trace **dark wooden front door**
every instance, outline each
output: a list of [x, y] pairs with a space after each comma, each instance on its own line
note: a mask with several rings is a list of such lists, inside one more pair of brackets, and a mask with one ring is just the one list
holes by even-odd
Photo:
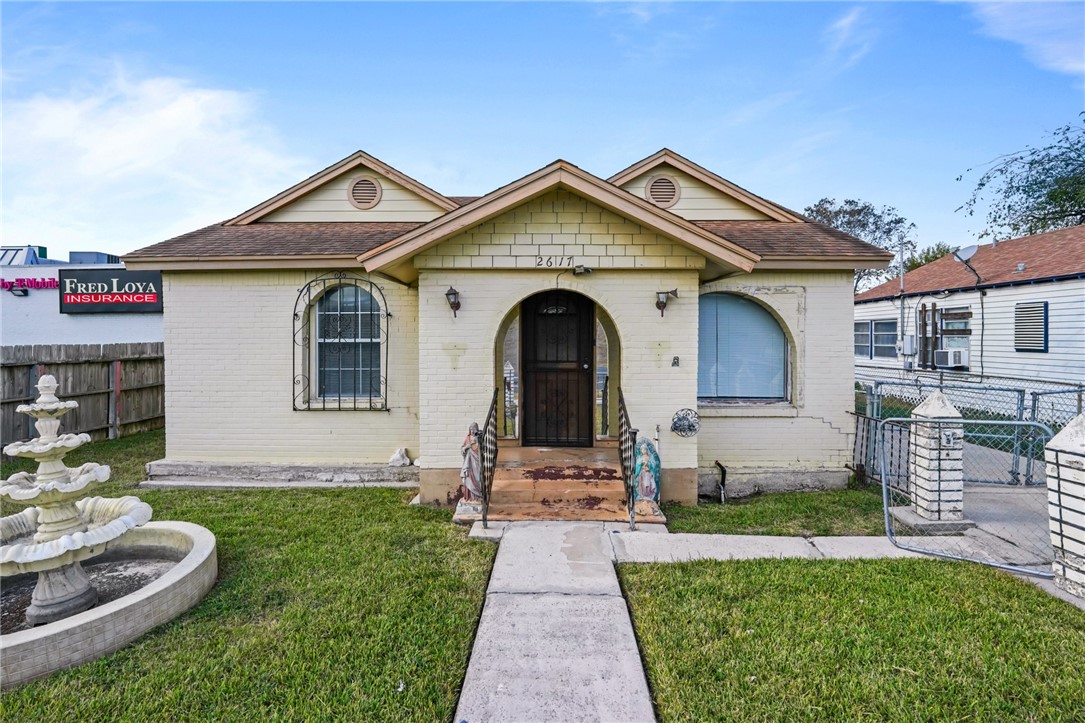
[[523, 444], [527, 446], [593, 446], [593, 430], [594, 393], [593, 384], [595, 312], [594, 302], [582, 295], [566, 291], [548, 291], [524, 300], [521, 310], [522, 330], [522, 372]]

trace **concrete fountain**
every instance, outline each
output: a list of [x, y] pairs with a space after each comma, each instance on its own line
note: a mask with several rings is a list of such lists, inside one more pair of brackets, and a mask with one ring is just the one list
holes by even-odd
[[[38, 576], [25, 616], [28, 629], [0, 636], [0, 662], [4, 688], [96, 657], [127, 644], [146, 631], [192, 607], [208, 592], [218, 575], [214, 536], [202, 527], [181, 522], [150, 523], [152, 508], [134, 496], [111, 498], [86, 496], [110, 477], [110, 467], [90, 462], [71, 469], [62, 462], [66, 455], [91, 440], [88, 434], [59, 434], [61, 417], [79, 406], [77, 402], [58, 400], [56, 378], [46, 375], [36, 385], [40, 396], [31, 404], [19, 406], [16, 411], [34, 417], [38, 437], [4, 446], [5, 455], [32, 459], [38, 463], [37, 473], [18, 472], [0, 483], [0, 497], [7, 503], [28, 508], [19, 513], [0, 518], [0, 576], [9, 581]], [[81, 564], [96, 559], [122, 558], [136, 560], [142, 557], [167, 558], [169, 571], [143, 588], [97, 607], [100, 596]]]

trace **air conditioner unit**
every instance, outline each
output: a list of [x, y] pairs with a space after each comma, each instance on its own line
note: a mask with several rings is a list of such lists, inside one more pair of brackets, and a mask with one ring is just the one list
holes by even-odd
[[935, 350], [935, 365], [939, 367], [961, 367], [968, 366], [969, 362], [969, 354], [968, 350], [953, 349], [949, 350]]

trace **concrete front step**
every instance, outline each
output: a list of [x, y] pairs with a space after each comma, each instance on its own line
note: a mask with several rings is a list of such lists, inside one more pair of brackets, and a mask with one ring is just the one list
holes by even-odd
[[493, 502], [522, 503], [532, 502], [541, 503], [547, 501], [556, 502], [564, 500], [593, 498], [621, 502], [626, 496], [624, 486], [619, 482], [583, 482], [571, 480], [495, 480], [492, 492]]
[[146, 464], [148, 479], [140, 486], [155, 487], [312, 487], [378, 486], [412, 488], [418, 486], [419, 472], [417, 466], [393, 467], [382, 464], [345, 465], [341, 464], [246, 464], [215, 462], [185, 462], [162, 459]]
[[[489, 506], [488, 519], [495, 521], [583, 521], [628, 522], [628, 512], [624, 502], [606, 500], [598, 501], [594, 498], [586, 500], [566, 500], [559, 503], [511, 503], [494, 500]], [[666, 524], [666, 518], [654, 503], [639, 502], [637, 506], [637, 523], [654, 524]]]

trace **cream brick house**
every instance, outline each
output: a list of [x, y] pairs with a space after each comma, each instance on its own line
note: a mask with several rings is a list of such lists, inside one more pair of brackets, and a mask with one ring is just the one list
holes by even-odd
[[[663, 467], [662, 498], [695, 503], [699, 486], [716, 489], [716, 460], [727, 468], [729, 490], [842, 486], [850, 453], [852, 275], [855, 268], [887, 266], [890, 255], [744, 190], [669, 150], [663, 150], [604, 180], [560, 160], [479, 198], [446, 197], [362, 152], [356, 153], [236, 218], [137, 251], [123, 258], [130, 269], [161, 269], [166, 289], [167, 458], [211, 463], [384, 464], [398, 446], [418, 459], [422, 500], [451, 501], [459, 483], [462, 440], [471, 421], [482, 422], [494, 393], [500, 387], [500, 448], [606, 447], [616, 434], [616, 389], [621, 387], [633, 426], [656, 438]], [[698, 435], [685, 438], [671, 431], [672, 417], [681, 409], [695, 409], [702, 423]]]

